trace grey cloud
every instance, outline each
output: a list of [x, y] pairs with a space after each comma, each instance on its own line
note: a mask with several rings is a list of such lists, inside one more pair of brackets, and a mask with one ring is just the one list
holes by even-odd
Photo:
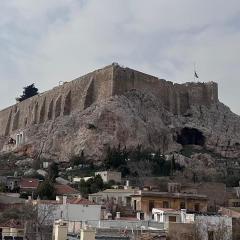
[[1, 108], [13, 103], [15, 96], [21, 93], [21, 87], [34, 81], [41, 91], [54, 87], [60, 81], [66, 81], [115, 61], [126, 66], [132, 67], [160, 77], [177, 82], [191, 81], [193, 77], [193, 64], [196, 60], [201, 82], [213, 80], [219, 82], [220, 99], [231, 107], [233, 111], [240, 113], [239, 99], [238, 94], [240, 70], [238, 66], [240, 51], [238, 47], [240, 38], [239, 23], [239, 17], [240, 5], [239, 1], [231, 0], [227, 2], [222, 0], [203, 1], [191, 0], [130, 0], [126, 1], [118, 0], [90, 0], [86, 1], [74, 0], [54, 0], [48, 1], [15, 0], [0, 2], [2, 11], [0, 19], [0, 58]]

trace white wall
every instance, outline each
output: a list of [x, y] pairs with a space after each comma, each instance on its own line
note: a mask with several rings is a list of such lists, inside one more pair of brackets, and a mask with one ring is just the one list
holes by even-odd
[[101, 210], [101, 206], [99, 205], [91, 205], [71, 204], [65, 204], [67, 205], [61, 204], [41, 204], [39, 205], [38, 206], [38, 211], [40, 218], [42, 218], [47, 215], [45, 222], [47, 224], [54, 223], [52, 222], [56, 219], [60, 219], [61, 218], [67, 221], [83, 221], [96, 220], [100, 220]]
[[196, 215], [195, 217], [195, 221], [197, 225], [198, 231], [199, 231], [202, 238], [202, 240], [208, 240], [208, 231], [222, 232], [221, 233], [221, 234], [224, 240], [231, 240], [232, 238], [232, 218], [223, 216], [202, 216]]

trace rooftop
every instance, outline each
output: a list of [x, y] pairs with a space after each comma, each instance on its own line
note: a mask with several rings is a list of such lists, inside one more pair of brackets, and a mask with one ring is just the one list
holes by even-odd
[[145, 191], [139, 191], [138, 193], [133, 195], [133, 197], [161, 197], [178, 198], [183, 198], [196, 199], [200, 199], [207, 200], [207, 196], [205, 195], [194, 194], [182, 193], [163, 192]]
[[37, 189], [38, 186], [40, 182], [38, 179], [30, 178], [22, 178], [20, 182], [20, 188], [23, 189]]
[[79, 191], [75, 189], [68, 185], [59, 184], [55, 184], [54, 186], [56, 193], [56, 195], [63, 195], [74, 194], [78, 194], [79, 192]]
[[0, 227], [4, 227], [13, 228], [23, 229], [24, 227], [22, 223], [21, 222], [14, 219], [11, 219], [6, 222], [1, 224], [0, 223]]
[[[66, 203], [69, 204], [86, 205], [99, 205], [95, 203], [94, 203], [87, 199], [78, 197], [77, 198], [73, 198], [67, 199]], [[58, 201], [60, 200], [38, 200], [36, 201], [35, 202], [35, 203], [42, 204], [48, 204], [59, 205], [63, 204], [63, 201], [62, 200]]]
[[1, 192], [0, 197], [0, 204], [21, 204], [25, 203], [26, 199], [22, 199], [17, 197], [7, 196], [9, 195], [3, 194]]
[[133, 189], [106, 189], [106, 190], [91, 194], [88, 195], [93, 196], [101, 196], [103, 192], [104, 193], [128, 193], [133, 194], [137, 191], [139, 190]]

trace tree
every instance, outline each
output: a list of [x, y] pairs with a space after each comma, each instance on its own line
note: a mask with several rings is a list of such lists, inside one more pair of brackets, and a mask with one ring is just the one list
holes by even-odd
[[84, 164], [82, 165], [86, 164], [86, 159], [84, 153], [84, 151], [82, 150], [80, 155], [75, 155], [70, 158], [70, 161], [73, 166], [79, 166], [77, 165]]
[[0, 192], [4, 192], [5, 191], [5, 187], [3, 183], [0, 183]]
[[128, 157], [128, 153], [127, 152], [126, 147], [122, 150], [119, 144], [118, 148], [114, 147], [112, 148], [108, 147], [107, 151], [107, 155], [105, 159], [104, 160], [104, 164], [107, 169], [116, 169], [123, 165], [126, 165]]
[[58, 168], [58, 164], [54, 162], [53, 162], [49, 165], [48, 172], [48, 178], [53, 182], [55, 182], [55, 180], [58, 176], [59, 171]]
[[86, 181], [83, 179], [81, 179], [80, 184], [79, 182], [78, 188], [83, 196], [86, 197], [87, 197], [88, 194], [95, 193], [104, 189], [107, 187], [108, 187], [108, 185], [104, 185], [102, 178], [100, 175], [98, 175], [96, 176], [91, 178]]
[[56, 209], [56, 206], [52, 204], [53, 205], [41, 204], [32, 204], [30, 201], [22, 206], [17, 208], [12, 208], [4, 210], [6, 211], [1, 212], [0, 222], [3, 223], [9, 220], [14, 219], [20, 222], [25, 225], [26, 229], [25, 234], [26, 239], [32, 240], [37, 239], [43, 240], [47, 240], [51, 239], [52, 231], [52, 222], [54, 218], [54, 214]]
[[42, 199], [48, 199], [52, 200], [55, 199], [56, 196], [54, 186], [52, 182], [48, 179], [47, 179], [43, 181], [39, 186], [37, 190], [37, 192], [38, 196]]
[[23, 94], [19, 97], [16, 98], [17, 101], [21, 102], [25, 100], [38, 94], [38, 89], [36, 88], [34, 83], [32, 84], [27, 86], [23, 88], [24, 90], [23, 89]]

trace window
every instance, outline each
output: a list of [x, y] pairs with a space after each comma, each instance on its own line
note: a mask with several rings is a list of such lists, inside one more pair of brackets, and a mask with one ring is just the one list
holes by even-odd
[[214, 232], [212, 231], [208, 231], [208, 240], [214, 240]]
[[118, 201], [117, 199], [118, 204], [121, 204], [122, 202], [122, 197], [120, 196], [118, 196]]
[[169, 222], [176, 222], [176, 216], [169, 216]]
[[167, 201], [163, 201], [163, 208], [169, 208], [169, 202]]
[[200, 208], [200, 204], [198, 203], [197, 202], [194, 206], [194, 208], [196, 212], [199, 212]]
[[152, 210], [154, 207], [154, 201], [153, 200], [149, 200], [149, 212], [152, 212]]
[[180, 209], [185, 209], [186, 208], [185, 203], [186, 202], [180, 202]]
[[134, 200], [133, 203], [134, 206], [133, 207], [136, 212], [137, 208], [137, 200]]
[[240, 202], [233, 202], [233, 207], [240, 207]]

